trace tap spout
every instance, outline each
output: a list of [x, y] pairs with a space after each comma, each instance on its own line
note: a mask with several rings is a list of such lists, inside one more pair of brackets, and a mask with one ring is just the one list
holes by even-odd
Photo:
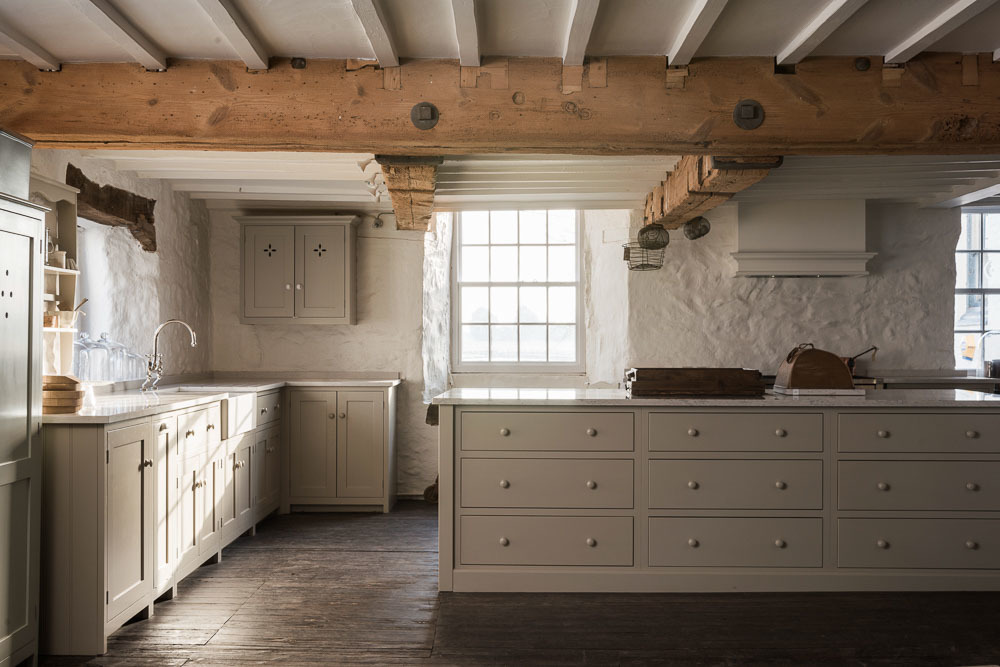
[[174, 324], [178, 324], [184, 326], [188, 330], [190, 337], [191, 347], [197, 347], [197, 337], [192, 327], [185, 322], [176, 319], [172, 319], [164, 322], [157, 327], [154, 334], [154, 348], [153, 353], [147, 356], [147, 377], [140, 389], [142, 391], [155, 391], [156, 386], [162, 377], [163, 365], [162, 355], [158, 352], [158, 339], [161, 332], [167, 325]]
[[154, 356], [158, 355], [158, 338], [161, 332], [167, 325], [174, 324], [179, 324], [187, 328], [190, 335], [191, 343], [191, 347], [197, 347], [197, 337], [195, 332], [190, 325], [183, 321], [176, 319], [172, 319], [164, 322], [157, 327], [154, 334]]

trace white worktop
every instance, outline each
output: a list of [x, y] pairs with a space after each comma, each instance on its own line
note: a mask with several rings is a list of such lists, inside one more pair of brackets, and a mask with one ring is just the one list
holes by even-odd
[[629, 398], [625, 390], [620, 389], [528, 388], [456, 388], [434, 397], [433, 403], [443, 405], [516, 406], [620, 406], [647, 407], [697, 407], [823, 408], [852, 407], [889, 408], [980, 407], [1000, 408], [1000, 395], [966, 390], [868, 390], [864, 396], [802, 396], [796, 397], [768, 394], [760, 398]]

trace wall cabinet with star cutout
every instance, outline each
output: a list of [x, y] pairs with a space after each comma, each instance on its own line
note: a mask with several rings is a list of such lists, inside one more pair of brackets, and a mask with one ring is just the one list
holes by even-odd
[[279, 323], [328, 324], [356, 324], [355, 256], [357, 216], [271, 217], [238, 217], [241, 228], [241, 321], [248, 324]]

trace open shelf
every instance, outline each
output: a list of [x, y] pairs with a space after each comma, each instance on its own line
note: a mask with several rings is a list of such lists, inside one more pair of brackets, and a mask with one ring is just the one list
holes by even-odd
[[79, 329], [73, 328], [51, 327], [43, 327], [43, 332], [50, 333], [77, 333]]
[[45, 265], [44, 268], [45, 273], [60, 275], [80, 275], [80, 270], [69, 269]]

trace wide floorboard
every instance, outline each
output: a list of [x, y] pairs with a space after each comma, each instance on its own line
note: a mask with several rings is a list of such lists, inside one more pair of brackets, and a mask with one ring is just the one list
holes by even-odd
[[439, 594], [436, 590], [437, 566], [436, 509], [417, 502], [402, 502], [392, 514], [300, 514], [273, 517], [261, 524], [255, 537], [242, 537], [225, 550], [221, 564], [206, 565], [180, 584], [178, 598], [157, 604], [153, 618], [126, 625], [109, 640], [109, 653], [100, 657], [47, 657], [42, 665], [242, 665], [393, 664], [705, 665], [759, 665], [956, 666], [1000, 663], [1000, 593], [896, 594]]

